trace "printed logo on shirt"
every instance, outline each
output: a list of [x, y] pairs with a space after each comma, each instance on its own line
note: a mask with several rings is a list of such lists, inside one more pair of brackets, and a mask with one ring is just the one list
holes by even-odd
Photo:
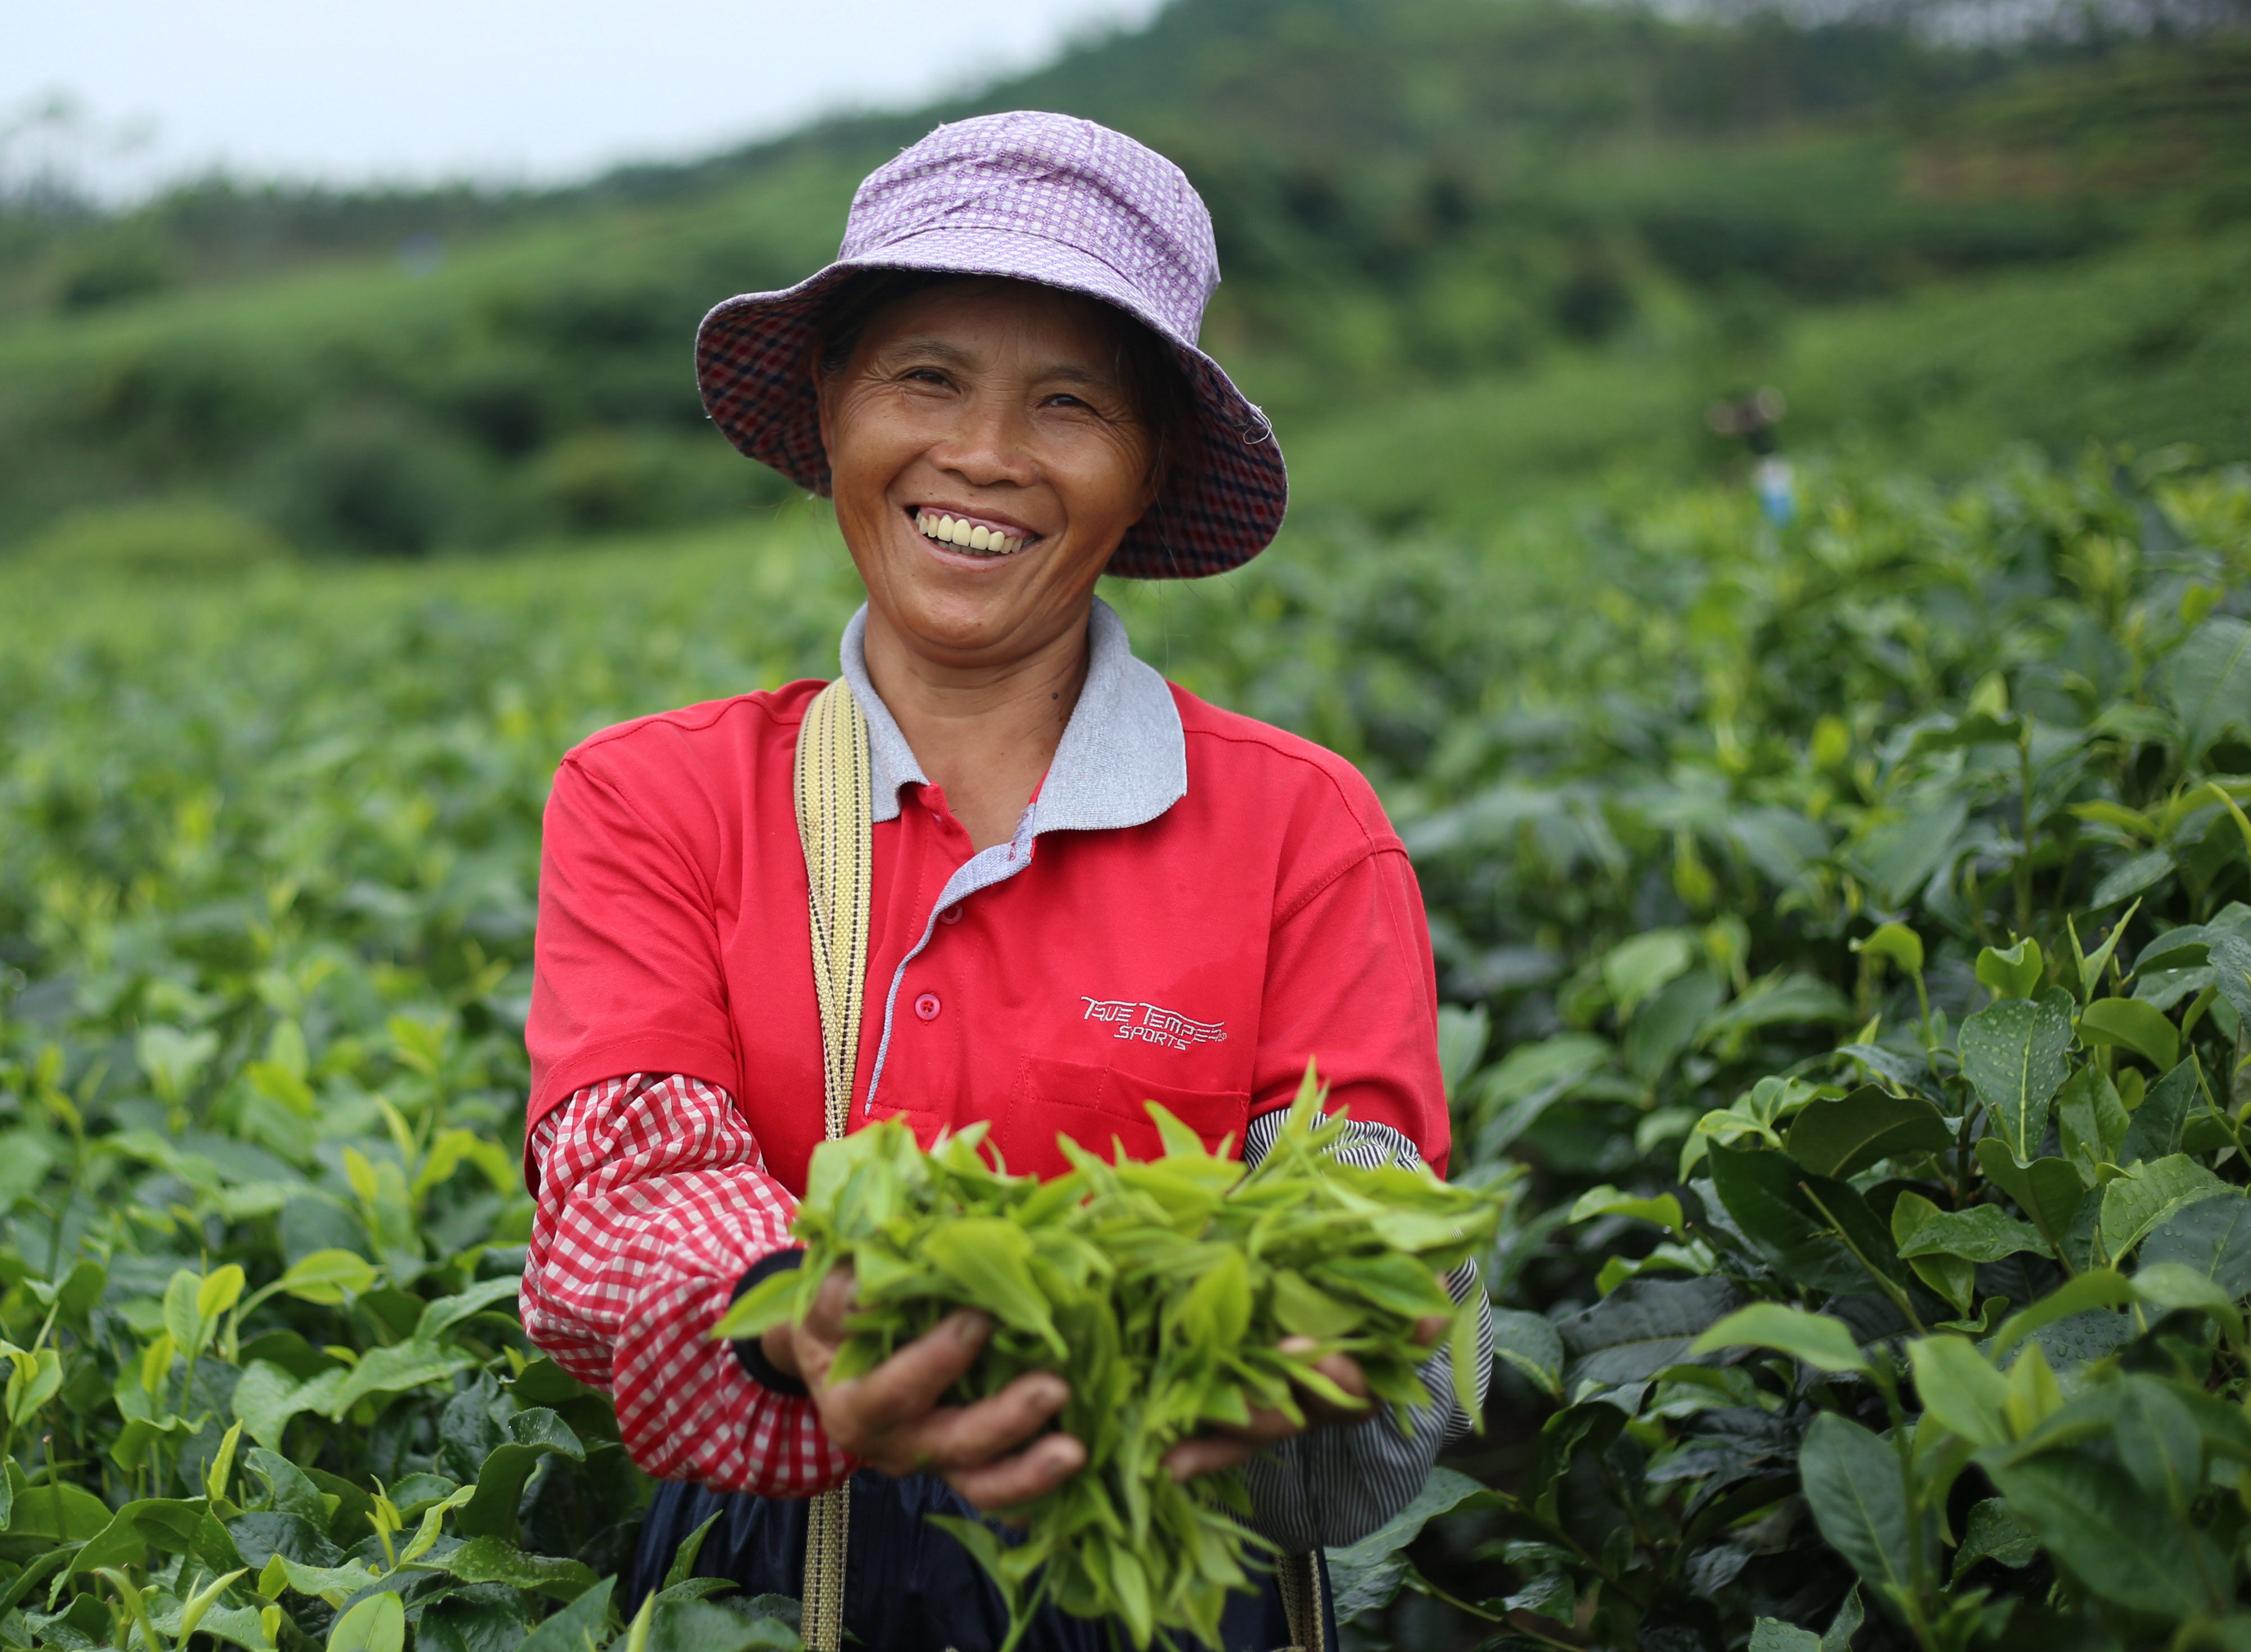
[[1154, 1005], [1133, 1000], [1103, 1000], [1082, 995], [1086, 1008], [1082, 1018], [1115, 1026], [1114, 1038], [1143, 1041], [1181, 1051], [1188, 1050], [1192, 1044], [1225, 1041], [1224, 1022], [1203, 1023]]

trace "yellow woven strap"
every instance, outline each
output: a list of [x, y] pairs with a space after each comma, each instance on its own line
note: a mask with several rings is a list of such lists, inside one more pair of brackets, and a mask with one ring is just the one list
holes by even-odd
[[849, 1511], [848, 1485], [815, 1495], [808, 1505], [807, 1537], [801, 1608], [801, 1633], [809, 1652], [841, 1652]]
[[796, 749], [793, 780], [797, 820], [808, 876], [812, 950], [825, 1054], [826, 1137], [839, 1139], [848, 1128], [866, 973], [872, 873], [871, 779], [867, 722], [847, 683], [833, 681], [815, 697], [802, 724]]
[[[847, 684], [839, 679], [816, 695], [800, 729], [793, 771], [795, 811], [807, 874], [812, 953], [824, 1050], [825, 1137], [838, 1139], [848, 1127], [864, 990], [872, 879], [872, 808], [870, 761], [866, 719]], [[809, 1505], [802, 1597], [802, 1634], [811, 1652], [841, 1652], [848, 1516], [848, 1485], [817, 1495]]]
[[1313, 1554], [1284, 1554], [1278, 1566], [1278, 1581], [1291, 1632], [1293, 1652], [1331, 1652], [1326, 1642], [1321, 1577]]

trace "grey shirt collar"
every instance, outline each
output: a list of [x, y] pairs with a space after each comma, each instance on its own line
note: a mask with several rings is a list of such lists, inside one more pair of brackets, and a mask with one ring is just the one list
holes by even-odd
[[[1021, 838], [1054, 830], [1102, 830], [1137, 826], [1155, 819], [1186, 794], [1185, 734], [1170, 689], [1156, 671], [1133, 656], [1123, 622], [1108, 605], [1096, 598], [1090, 620], [1090, 656], [1086, 681]], [[898, 788], [930, 783], [891, 715], [873, 688], [863, 660], [867, 609], [864, 604], [845, 628], [840, 649], [840, 668], [866, 715], [869, 729], [874, 819], [890, 820], [899, 814]]]

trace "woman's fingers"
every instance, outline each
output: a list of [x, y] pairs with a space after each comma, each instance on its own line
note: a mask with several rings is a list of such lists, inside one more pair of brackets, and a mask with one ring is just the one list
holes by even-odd
[[1031, 1501], [1051, 1491], [1084, 1466], [1088, 1456], [1084, 1444], [1071, 1434], [1049, 1434], [1017, 1454], [985, 1465], [952, 1469], [945, 1477], [964, 1498], [981, 1510], [995, 1513]]
[[797, 1373], [811, 1392], [818, 1394], [827, 1386], [828, 1371], [846, 1335], [846, 1323], [855, 1302], [856, 1281], [849, 1263], [835, 1269], [823, 1282], [806, 1317], [790, 1328], [790, 1359], [782, 1368], [795, 1365]]
[[869, 1448], [879, 1449], [882, 1437], [926, 1419], [947, 1388], [967, 1371], [989, 1335], [991, 1321], [982, 1313], [961, 1310], [865, 1374], [821, 1389], [820, 1404], [827, 1431], [846, 1449], [874, 1460]]
[[[1084, 1448], [1069, 1436], [1054, 1435], [1017, 1456], [973, 1475], [993, 1476], [989, 1481], [959, 1473], [948, 1476], [965, 1496], [984, 1510], [998, 1510], [1049, 1490], [1084, 1463]], [[1176, 1482], [1242, 1466], [1262, 1448], [1292, 1438], [1304, 1430], [1284, 1413], [1268, 1407], [1253, 1407], [1249, 1425], [1215, 1431], [1178, 1442], [1163, 1455], [1162, 1465]], [[1308, 1424], [1365, 1422], [1375, 1414], [1365, 1373], [1351, 1357], [1336, 1352], [1314, 1362], [1313, 1368], [1358, 1403], [1347, 1408], [1300, 1387], [1299, 1399]], [[1065, 1440], [1070, 1447], [1070, 1465], [1029, 1492], [1021, 1489], [1031, 1482], [1027, 1464], [1043, 1447]], [[1435, 1315], [1416, 1324], [1416, 1340], [1428, 1346], [1444, 1336], [1451, 1322]], [[1309, 1338], [1292, 1337], [1278, 1344], [1284, 1352], [1303, 1355], [1319, 1345]], [[980, 1496], [969, 1490], [971, 1485], [1006, 1487], [1004, 1496]]]
[[[1369, 1390], [1366, 1378], [1356, 1361], [1342, 1353], [1333, 1353], [1313, 1362], [1312, 1368], [1359, 1404], [1342, 1407], [1300, 1385], [1299, 1390], [1299, 1400], [1310, 1424], [1345, 1421], [1361, 1422], [1374, 1414], [1374, 1407], [1367, 1403]], [[1312, 1352], [1318, 1345], [1312, 1338], [1292, 1335], [1278, 1344], [1283, 1353], [1299, 1356]]]
[[1229, 1427], [1218, 1431], [1229, 1438], [1260, 1446], [1279, 1442], [1303, 1432], [1305, 1427], [1280, 1410], [1263, 1406], [1252, 1406], [1250, 1409], [1250, 1423], [1246, 1427]]
[[833, 1344], [841, 1344], [845, 1336], [845, 1324], [855, 1303], [856, 1279], [853, 1268], [848, 1262], [833, 1269], [822, 1282], [813, 1304], [803, 1323], [806, 1329], [820, 1339]]
[[[1278, 1409], [1253, 1406], [1248, 1425], [1220, 1427], [1177, 1443], [1164, 1455], [1163, 1465], [1177, 1482], [1246, 1463], [1257, 1450], [1296, 1436], [1309, 1427], [1330, 1423], [1357, 1424], [1375, 1415], [1375, 1407], [1368, 1401], [1368, 1385], [1357, 1362], [1343, 1354], [1332, 1354], [1314, 1362], [1312, 1368], [1358, 1403], [1343, 1407], [1299, 1385], [1297, 1395], [1306, 1421], [1300, 1425]], [[1310, 1338], [1291, 1336], [1278, 1345], [1281, 1351], [1293, 1355], [1309, 1354], [1319, 1345]]]
[[1183, 1482], [1195, 1476], [1236, 1467], [1249, 1462], [1258, 1447], [1249, 1440], [1218, 1434], [1204, 1434], [1182, 1441], [1167, 1451], [1160, 1462], [1175, 1482]]
[[968, 1406], [939, 1407], [907, 1427], [894, 1431], [893, 1440], [911, 1456], [914, 1468], [946, 1471], [980, 1468], [1012, 1453], [1047, 1429], [1069, 1397], [1068, 1383], [1051, 1372], [1030, 1372], [1021, 1376], [995, 1395]]
[[1000, 1470], [990, 1484], [978, 1481], [980, 1508], [1039, 1496], [1084, 1462], [1084, 1449], [1077, 1440], [1057, 1435], [1023, 1454], [1024, 1461], [1000, 1462], [1048, 1428], [1070, 1396], [1068, 1382], [1052, 1372], [1028, 1372], [988, 1398], [967, 1406], [939, 1405], [943, 1394], [971, 1366], [990, 1332], [990, 1320], [983, 1315], [966, 1311], [954, 1315], [867, 1374], [826, 1388], [820, 1400], [825, 1428], [838, 1445], [891, 1474]]
[[[833, 1440], [864, 1460], [891, 1473], [939, 1472], [973, 1505], [986, 1511], [1002, 1510], [1046, 1495], [1086, 1463], [1085, 1446], [1069, 1434], [1042, 1433], [1069, 1399], [1069, 1386], [1055, 1373], [1029, 1372], [991, 1398], [966, 1407], [940, 1406], [940, 1398], [971, 1366], [990, 1335], [991, 1321], [980, 1312], [959, 1311], [861, 1378], [830, 1386], [825, 1380], [853, 1306], [855, 1282], [842, 1269], [825, 1282], [802, 1328], [800, 1358]], [[1354, 1403], [1342, 1405], [1299, 1386], [1305, 1426], [1273, 1408], [1254, 1407], [1248, 1427], [1223, 1429], [1177, 1443], [1162, 1459], [1176, 1481], [1241, 1466], [1260, 1449], [1318, 1424], [1365, 1421], [1375, 1414], [1365, 1373], [1350, 1356], [1331, 1352], [1310, 1367]], [[1444, 1334], [1449, 1321], [1434, 1315], [1416, 1324], [1416, 1338], [1428, 1346]], [[1278, 1344], [1284, 1353], [1304, 1356], [1319, 1347], [1311, 1338], [1292, 1336]]]

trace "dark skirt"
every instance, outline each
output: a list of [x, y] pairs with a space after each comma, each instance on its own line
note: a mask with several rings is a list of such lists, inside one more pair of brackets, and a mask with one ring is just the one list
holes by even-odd
[[[897, 1478], [865, 1469], [852, 1478], [843, 1624], [848, 1636], [879, 1652], [993, 1652], [1007, 1636], [1008, 1622], [999, 1593], [981, 1570], [950, 1535], [924, 1522], [926, 1513], [967, 1515], [972, 1510], [943, 1481], [931, 1476]], [[801, 1595], [808, 1506], [807, 1502], [716, 1493], [679, 1482], [661, 1485], [649, 1510], [629, 1580], [627, 1613], [662, 1582], [681, 1543], [715, 1512], [724, 1514], [700, 1546], [695, 1573], [732, 1580], [745, 1594]], [[1257, 1593], [1232, 1596], [1223, 1620], [1221, 1652], [1271, 1652], [1292, 1643], [1279, 1588], [1269, 1576]], [[1107, 1652], [1131, 1645], [1123, 1626], [1076, 1619], [1048, 1607], [1019, 1643], [1022, 1652]], [[1326, 1646], [1338, 1644], [1324, 1566], [1322, 1589]]]

